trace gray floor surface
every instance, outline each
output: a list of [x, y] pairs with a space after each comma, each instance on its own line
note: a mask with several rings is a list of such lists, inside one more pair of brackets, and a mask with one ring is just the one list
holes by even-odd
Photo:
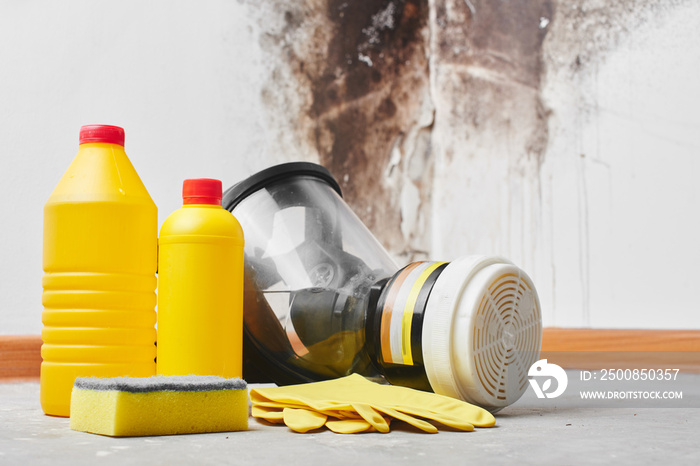
[[[424, 434], [399, 423], [392, 424], [392, 432], [342, 435], [326, 431], [303, 434], [292, 433], [286, 427], [268, 425], [251, 418], [249, 431], [242, 432], [134, 438], [111, 438], [69, 430], [69, 419], [44, 416], [39, 405], [39, 388], [37, 383], [0, 384], [0, 465], [85, 465], [264, 464], [302, 465], [413, 464], [563, 464], [700, 464], [700, 408], [592, 408], [568, 407], [565, 394], [552, 408], [532, 408], [523, 400], [497, 414], [497, 427], [477, 429], [473, 432], [440, 431], [436, 434]], [[693, 385], [700, 388], [700, 375], [694, 375]]]

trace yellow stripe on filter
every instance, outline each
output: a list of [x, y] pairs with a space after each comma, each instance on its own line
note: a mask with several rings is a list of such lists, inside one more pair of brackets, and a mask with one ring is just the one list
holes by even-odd
[[402, 341], [401, 348], [402, 352], [403, 364], [408, 365], [413, 365], [413, 360], [411, 346], [411, 329], [414, 310], [417, 299], [422, 287], [433, 271], [446, 262], [434, 262], [426, 268], [412, 285], [403, 313], [402, 320], [402, 330], [401, 337]]
[[432, 265], [432, 262], [421, 262], [411, 270], [400, 285], [398, 291], [395, 296], [392, 306], [393, 311], [391, 316], [390, 333], [391, 360], [387, 362], [404, 365], [403, 350], [403, 315], [407, 305], [411, 290], [423, 272]]

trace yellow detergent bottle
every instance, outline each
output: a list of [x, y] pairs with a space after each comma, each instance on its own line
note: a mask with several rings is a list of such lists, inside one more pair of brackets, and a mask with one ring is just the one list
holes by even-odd
[[242, 377], [243, 278], [243, 231], [235, 217], [221, 206], [222, 181], [209, 179], [189, 179], [183, 183], [183, 207], [172, 213], [162, 225], [159, 241], [157, 371], [158, 375], [214, 375], [227, 378]]
[[124, 151], [124, 132], [122, 128], [105, 125], [90, 125], [81, 127], [78, 153], [44, 206], [43, 268], [43, 314], [41, 382], [41, 404], [46, 415], [69, 416], [71, 390], [76, 377], [91, 376], [103, 377], [124, 376], [148, 377], [155, 374], [155, 324], [157, 245], [157, 209]]

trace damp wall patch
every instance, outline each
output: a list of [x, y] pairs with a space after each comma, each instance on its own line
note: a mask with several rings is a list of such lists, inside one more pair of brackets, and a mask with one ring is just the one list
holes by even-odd
[[[621, 308], [636, 294], [632, 278], [615, 288], [610, 262], [641, 265], [645, 242], [627, 239], [635, 234], [631, 225], [662, 241], [662, 232], [634, 212], [643, 212], [646, 205], [679, 205], [692, 210], [700, 189], [683, 177], [681, 184], [689, 194], [681, 195], [659, 176], [664, 172], [652, 149], [678, 155], [676, 170], [690, 178], [695, 171], [690, 152], [698, 146], [692, 109], [679, 116], [670, 109], [665, 127], [654, 120], [652, 132], [636, 116], [666, 115], [662, 99], [700, 108], [700, 98], [673, 68], [697, 75], [694, 38], [688, 26], [700, 15], [700, 7], [686, 0], [663, 2], [632, 0], [611, 3], [600, 0], [536, 0], [531, 2], [464, 0], [311, 1], [300, 4], [273, 0], [245, 3], [257, 24], [257, 34], [267, 72], [262, 98], [282, 160], [299, 159], [322, 163], [338, 178], [349, 204], [400, 263], [423, 258], [448, 259], [464, 253], [500, 254], [512, 259], [530, 273], [541, 290], [545, 325], [578, 326], [630, 326]], [[688, 314], [678, 309], [667, 322], [660, 322], [652, 308], [640, 301], [635, 309], [646, 309], [638, 326], [683, 326]], [[700, 275], [677, 259], [657, 260], [657, 265], [678, 270], [674, 283], [690, 283]], [[683, 237], [700, 233], [700, 225], [692, 219], [679, 222]], [[691, 304], [689, 289], [683, 288], [676, 309]], [[648, 285], [664, 277], [653, 274], [643, 279]], [[686, 91], [675, 91], [668, 83], [679, 81]], [[646, 194], [655, 183], [668, 188]], [[640, 145], [640, 134], [650, 140]]]

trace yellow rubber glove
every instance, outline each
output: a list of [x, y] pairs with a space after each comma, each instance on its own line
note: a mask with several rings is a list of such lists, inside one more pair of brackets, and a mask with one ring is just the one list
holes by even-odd
[[[436, 426], [415, 417], [430, 419], [454, 428], [469, 431], [476, 427], [492, 427], [495, 423], [495, 418], [486, 410], [452, 398], [403, 387], [376, 384], [355, 373], [344, 378], [307, 384], [259, 389], [251, 389], [250, 394], [254, 410], [252, 415], [260, 414], [264, 409], [269, 413], [287, 408], [305, 409], [336, 418], [350, 418], [349, 413], [355, 412], [375, 429], [381, 432], [389, 432], [389, 427], [383, 414], [409, 423], [427, 432], [437, 432]], [[301, 424], [296, 426], [303, 429]]]
[[[388, 418], [380, 414], [380, 412], [408, 423], [428, 433], [437, 433], [437, 428], [429, 423], [388, 407], [373, 407], [363, 403], [339, 404], [322, 410], [314, 410], [301, 403], [280, 403], [272, 401], [259, 401], [252, 406], [252, 415], [266, 420], [273, 423], [284, 423], [297, 432], [305, 432], [319, 427], [324, 424], [316, 425], [315, 419], [320, 421], [320, 416], [331, 417], [336, 430], [340, 429], [337, 421], [356, 421], [364, 420], [365, 424], [377, 431], [385, 433], [390, 431]], [[319, 417], [301, 419], [292, 421], [293, 425], [287, 422], [287, 410], [304, 410], [318, 414]], [[359, 426], [356, 422], [349, 422], [348, 425]], [[470, 426], [464, 430], [473, 430], [474, 427]]]
[[372, 425], [367, 422], [363, 419], [355, 419], [335, 420], [329, 419], [325, 425], [332, 431], [336, 433], [348, 434], [366, 432], [371, 432], [375, 431]]
[[[311, 430], [320, 428], [324, 425], [334, 432], [347, 434], [352, 433], [357, 433], [375, 430], [373, 425], [362, 419], [355, 419], [351, 418], [345, 419], [339, 419], [327, 416], [317, 412], [304, 409], [294, 408], [284, 408], [283, 413], [284, 423], [294, 431], [303, 433]], [[388, 426], [388, 420], [384, 421]]]
[[[303, 432], [321, 427], [324, 424], [316, 425], [323, 418], [330, 418], [325, 425], [335, 432], [350, 433], [360, 432], [372, 429], [383, 433], [390, 432], [389, 422], [391, 418], [383, 416], [381, 413], [412, 425], [428, 433], [436, 433], [437, 429], [434, 425], [422, 420], [387, 407], [378, 407], [374, 408], [366, 404], [360, 403], [354, 403], [350, 405], [338, 405], [336, 409], [325, 409], [321, 411], [313, 410], [298, 404], [289, 404], [269, 402], [263, 402], [258, 404], [253, 404], [252, 411], [252, 416], [264, 419], [272, 423], [280, 424], [285, 423], [294, 431]], [[308, 416], [302, 419], [287, 416], [288, 411], [307, 411], [319, 416]], [[473, 426], [466, 424], [462, 430], [473, 430]], [[301, 413], [296, 413], [296, 416], [301, 416]]]
[[[285, 408], [281, 410], [274, 408], [264, 408], [253, 405], [252, 412], [253, 416], [267, 420], [269, 422], [277, 424], [285, 424], [292, 430], [303, 433], [326, 426], [332, 431], [338, 433], [356, 433], [376, 430], [372, 425], [353, 412], [354, 416], [345, 416], [338, 418], [328, 416], [319, 412], [301, 408]], [[385, 419], [387, 425], [390, 419]]]
[[312, 430], [320, 428], [325, 425], [328, 419], [326, 415], [317, 412], [304, 409], [292, 408], [285, 408], [283, 411], [283, 417], [284, 423], [294, 431], [303, 433]]

